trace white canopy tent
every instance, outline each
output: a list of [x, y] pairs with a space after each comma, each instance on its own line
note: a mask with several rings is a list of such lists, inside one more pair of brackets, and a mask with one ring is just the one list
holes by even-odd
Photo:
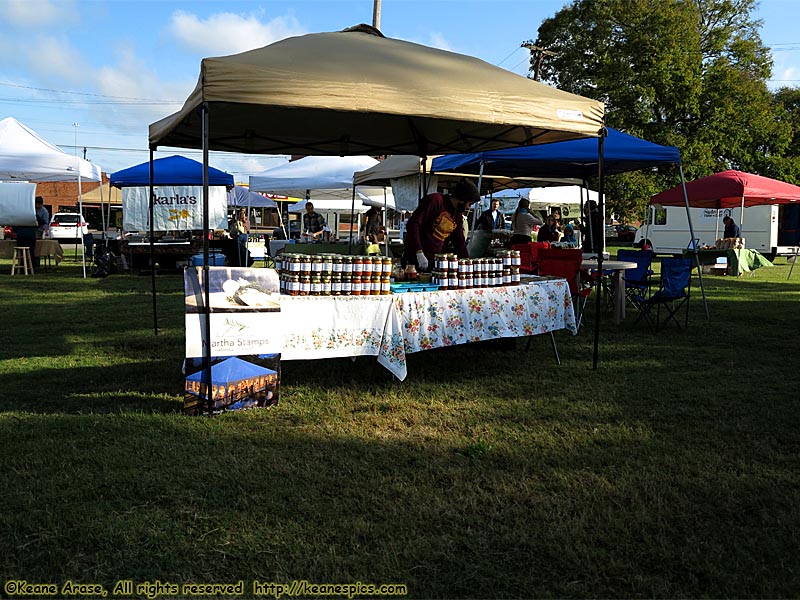
[[[324, 190], [326, 197], [336, 197], [351, 200], [354, 184], [354, 173], [376, 165], [378, 161], [368, 156], [309, 156], [298, 160], [277, 166], [255, 175], [250, 176], [250, 190], [256, 192], [266, 192], [301, 198], [315, 198], [316, 192]], [[376, 195], [383, 190], [361, 191], [367, 195]]]
[[34, 182], [76, 181], [83, 180], [101, 182], [101, 167], [79, 157], [68, 154], [45, 140], [32, 130], [12, 117], [8, 117], [0, 121], [0, 180], [20, 180]]
[[[100, 167], [79, 157], [67, 154], [12, 117], [8, 117], [0, 121], [0, 180], [39, 182], [74, 181], [78, 182], [78, 197], [79, 213], [83, 213], [81, 181], [84, 180], [102, 182], [102, 172]], [[86, 276], [85, 253], [82, 253], [83, 276]], [[102, 184], [101, 186], [101, 203], [102, 201]]]
[[364, 187], [356, 191], [354, 187], [354, 173], [377, 165], [378, 161], [368, 156], [309, 156], [298, 160], [277, 166], [250, 177], [250, 190], [284, 195], [304, 199], [288, 207], [288, 212], [303, 212], [307, 201], [311, 201], [317, 211], [324, 215], [327, 213], [335, 215], [337, 234], [339, 215], [352, 212], [361, 213], [365, 211], [371, 206], [394, 206], [394, 198], [389, 198], [382, 187]]
[[[435, 192], [442, 182], [443, 187], [464, 177], [477, 178], [481, 190], [489, 193], [500, 192], [504, 190], [519, 188], [526, 185], [542, 186], [579, 184], [582, 180], [573, 178], [518, 177], [514, 178], [484, 174], [481, 178], [477, 175], [451, 172], [439, 172], [431, 174], [431, 163], [435, 157], [427, 157], [424, 166], [420, 157], [410, 155], [392, 155], [369, 169], [354, 174], [355, 185], [391, 186], [396, 199], [396, 210], [413, 211], [417, 206], [419, 198], [427, 193]], [[424, 174], [427, 182], [426, 191], [422, 192], [422, 183], [421, 179]]]
[[[304, 199], [287, 207], [288, 212], [295, 213], [304, 213], [307, 203], [311, 202], [317, 212], [324, 213], [337, 213], [342, 214], [351, 212], [352, 206], [351, 200], [347, 200], [339, 198], [323, 197], [308, 200]], [[355, 208], [356, 212], [361, 213], [367, 211], [369, 207], [361, 201], [356, 203]]]

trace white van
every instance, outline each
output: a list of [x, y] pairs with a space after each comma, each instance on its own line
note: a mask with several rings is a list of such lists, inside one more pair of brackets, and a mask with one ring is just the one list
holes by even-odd
[[[757, 250], [771, 260], [777, 255], [794, 255], [800, 245], [800, 205], [764, 205], [745, 208], [743, 217], [741, 208], [715, 209], [690, 208], [695, 237], [701, 246], [714, 246], [717, 239], [722, 238], [724, 229], [723, 217], [731, 216], [739, 227], [747, 248]], [[645, 221], [636, 234], [634, 245], [641, 247], [645, 242], [658, 254], [679, 254], [690, 245], [691, 237], [685, 207], [650, 205]]]

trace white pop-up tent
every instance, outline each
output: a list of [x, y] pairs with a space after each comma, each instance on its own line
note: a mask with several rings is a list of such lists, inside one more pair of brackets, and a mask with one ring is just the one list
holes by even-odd
[[[32, 130], [12, 117], [8, 117], [0, 121], [0, 180], [39, 182], [68, 181], [78, 181], [78, 195], [79, 213], [83, 213], [81, 180], [102, 182], [102, 173], [100, 167], [80, 157], [69, 155], [44, 139]], [[82, 261], [84, 278], [86, 275], [85, 254]]]
[[[310, 156], [277, 166], [255, 175], [250, 176], [250, 190], [257, 192], [265, 192], [301, 198], [313, 198], [318, 194], [323, 194], [327, 197], [336, 197], [351, 200], [354, 186], [353, 179], [354, 173], [375, 166], [379, 162], [368, 156]], [[365, 195], [374, 195], [364, 190]]]
[[366, 211], [371, 205], [393, 206], [395, 200], [389, 198], [382, 187], [362, 187], [356, 191], [354, 185], [354, 173], [376, 166], [378, 161], [368, 156], [309, 156], [298, 160], [277, 166], [250, 177], [250, 190], [278, 194], [304, 199], [288, 207], [288, 212], [303, 212], [306, 201], [311, 201], [318, 212], [336, 215], [337, 221], [340, 214], [354, 212], [358, 213]]
[[0, 180], [20, 180], [33, 182], [76, 181], [80, 180], [101, 181], [101, 167], [79, 157], [68, 154], [45, 140], [32, 130], [12, 117], [8, 117], [0, 121]]

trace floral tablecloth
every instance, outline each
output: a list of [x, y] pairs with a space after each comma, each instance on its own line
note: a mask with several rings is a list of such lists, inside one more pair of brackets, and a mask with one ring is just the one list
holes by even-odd
[[282, 296], [281, 301], [282, 320], [286, 328], [282, 360], [291, 360], [366, 355], [376, 355], [380, 363], [402, 381], [407, 377], [406, 355], [413, 352], [483, 340], [534, 335], [562, 329], [575, 333], [577, 329], [569, 288], [565, 280], [541, 280], [526, 285], [453, 291], [420, 292], [368, 297], [302, 297]]

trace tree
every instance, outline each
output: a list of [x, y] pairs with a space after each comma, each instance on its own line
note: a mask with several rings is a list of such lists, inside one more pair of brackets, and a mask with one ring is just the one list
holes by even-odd
[[800, 88], [789, 88], [785, 87], [776, 91], [773, 96], [779, 108], [778, 118], [787, 123], [791, 133], [785, 152], [781, 155], [773, 157], [772, 166], [772, 172], [770, 176], [781, 180], [800, 185]]
[[[541, 79], [565, 90], [606, 102], [606, 124], [654, 142], [680, 147], [686, 177], [691, 179], [729, 168], [766, 173], [774, 171], [789, 147], [792, 138], [791, 125], [788, 119], [775, 119], [780, 108], [765, 84], [771, 75], [772, 61], [769, 49], [764, 46], [758, 32], [761, 22], [751, 19], [756, 0], [576, 0], [540, 25], [536, 45], [555, 53], [541, 65]], [[678, 182], [677, 170], [662, 169], [658, 174], [642, 173], [608, 177], [607, 186], [612, 206], [628, 216], [641, 215], [650, 195]]]

